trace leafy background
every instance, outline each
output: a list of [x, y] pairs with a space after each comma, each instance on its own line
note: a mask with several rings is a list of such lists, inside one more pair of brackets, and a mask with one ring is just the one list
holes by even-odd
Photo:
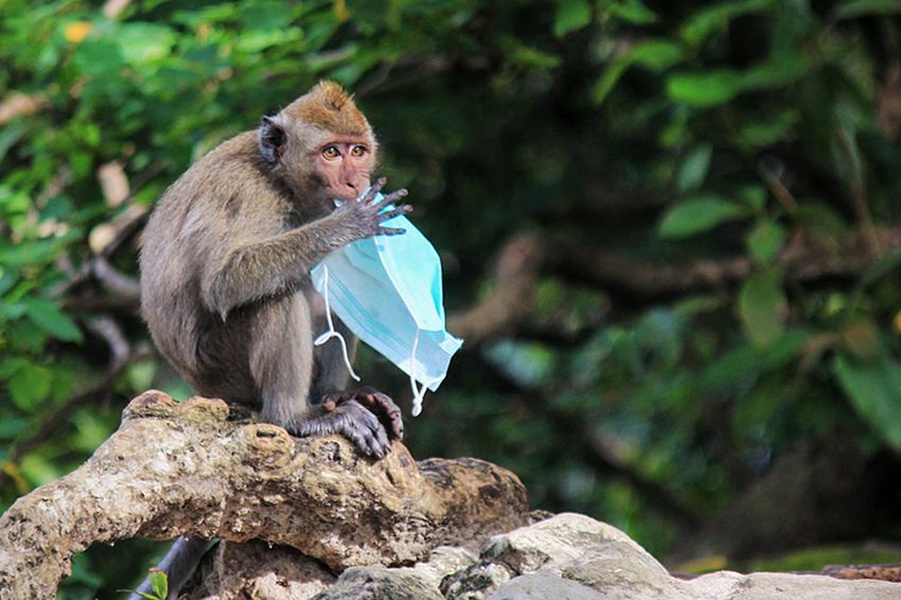
[[[328, 76], [351, 88], [378, 132], [389, 187], [409, 187], [417, 224], [442, 253], [450, 328], [468, 340], [446, 382], [407, 431], [416, 457], [473, 455], [506, 466], [521, 476], [538, 508], [581, 511], [621, 527], [652, 551], [682, 568], [739, 565], [802, 547], [829, 548], [800, 562], [766, 563], [772, 568], [818, 568], [819, 562], [867, 562], [845, 545], [898, 540], [897, 450], [901, 449], [901, 288], [901, 5], [895, 0], [692, 0], [676, 3], [635, 0], [558, 0], [494, 2], [459, 0], [185, 2], [180, 0], [31, 2], [0, 1], [0, 233], [0, 501], [3, 505], [78, 466], [115, 429], [126, 401], [151, 385], [185, 398], [190, 392], [154, 353], [137, 312], [136, 235], [149, 206], [192, 160]], [[160, 545], [134, 540], [85, 552], [61, 590], [63, 598], [111, 597], [139, 577]], [[408, 403], [406, 379], [380, 357], [363, 352], [365, 378]], [[819, 473], [834, 486], [782, 487]], [[826, 501], [846, 517], [827, 520], [815, 507]], [[787, 518], [808, 526], [774, 535]], [[783, 506], [753, 519], [755, 507]]]

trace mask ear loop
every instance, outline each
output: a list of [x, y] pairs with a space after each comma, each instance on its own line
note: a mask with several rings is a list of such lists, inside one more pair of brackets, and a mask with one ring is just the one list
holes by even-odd
[[420, 331], [418, 327], [414, 339], [411, 355], [410, 382], [413, 395], [411, 413], [414, 418], [421, 414], [424, 396], [431, 384], [442, 379], [441, 377], [430, 379], [423, 377], [423, 382], [421, 386], [417, 386], [417, 380], [414, 376], [417, 364], [415, 360], [420, 336]]
[[324, 344], [329, 340], [336, 337], [339, 341], [341, 346], [343, 359], [351, 377], [356, 381], [362, 380], [354, 371], [350, 360], [346, 341], [344, 337], [341, 333], [336, 331], [333, 323], [329, 300], [329, 270], [327, 266], [323, 264], [324, 291], [323, 295], [325, 303], [325, 311], [328, 328], [328, 330], [316, 338], [313, 343], [316, 347]]

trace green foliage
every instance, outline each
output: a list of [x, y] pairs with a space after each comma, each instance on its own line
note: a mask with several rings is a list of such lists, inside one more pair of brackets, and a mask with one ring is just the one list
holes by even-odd
[[741, 206], [716, 197], [708, 196], [688, 199], [675, 207], [665, 215], [660, 225], [660, 235], [666, 238], [676, 238], [685, 237], [693, 234], [705, 232], [720, 224], [746, 216], [748, 211]]
[[783, 323], [787, 310], [787, 302], [782, 291], [782, 284], [784, 275], [780, 268], [772, 268], [755, 273], [745, 281], [739, 295], [739, 312], [748, 338], [755, 344], [761, 346], [769, 346], [781, 337], [783, 330]]
[[[844, 431], [876, 447], [899, 448], [896, 393], [901, 362], [899, 251], [881, 253], [899, 219], [901, 147], [886, 115], [889, 71], [901, 51], [897, 1], [699, 0], [677, 3], [574, 0], [484, 4], [461, 0], [332, 1], [131, 2], [115, 16], [83, 0], [6, 1], [0, 23], [0, 361], [0, 446], [3, 504], [80, 464], [117, 424], [124, 401], [152, 384], [184, 397], [186, 387], [155, 359], [130, 363], [104, 393], [70, 404], [108, 372], [110, 351], [91, 326], [98, 316], [114, 318], [133, 347], [148, 340], [134, 306], [81, 300], [116, 297], [93, 279], [71, 283], [99, 252], [104, 228], [149, 205], [195, 158], [328, 76], [352, 87], [379, 135], [390, 187], [409, 186], [417, 223], [443, 253], [449, 314], [468, 307], [494, 290], [490, 257], [524, 231], [687, 272], [690, 264], [713, 282], [654, 294], [596, 281], [590, 269], [554, 271], [565, 256], [546, 260], [528, 323], [482, 346], [467, 344], [422, 417], [409, 425], [409, 442], [416, 456], [474, 455], [514, 469], [526, 483], [537, 507], [583, 511], [621, 526], [655, 551], [665, 551], [683, 525], [684, 513], [702, 516], [725, 505], [779, 453], [802, 438]], [[63, 597], [99, 596], [131, 585], [147, 570], [139, 561], [119, 570], [94, 547], [80, 559]], [[364, 348], [362, 359], [368, 382], [395, 393], [408, 389], [404, 378]], [[124, 202], [106, 191], [100, 167], [118, 165], [130, 185]], [[106, 259], [117, 272], [134, 278], [136, 247], [130, 240]], [[829, 270], [852, 259], [866, 270]], [[812, 244], [802, 266], [786, 262]]]
[[135, 594], [147, 600], [165, 600], [168, 596], [168, 577], [164, 572], [155, 568], [151, 568], [148, 577], [151, 589], [151, 593], [142, 592], [135, 590], [121, 590], [119, 592]]
[[834, 366], [838, 381], [859, 413], [882, 439], [896, 449], [901, 448], [901, 425], [895, 417], [901, 407], [898, 391], [901, 387], [901, 363], [886, 356], [881, 356], [869, 362], [859, 362], [852, 357], [844, 354], [836, 355]]

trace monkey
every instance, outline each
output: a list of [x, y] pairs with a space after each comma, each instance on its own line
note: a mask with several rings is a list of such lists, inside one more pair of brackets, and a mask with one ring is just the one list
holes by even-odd
[[[346, 91], [336, 83], [324, 80], [276, 114], [264, 117], [256, 130], [245, 131], [217, 146], [196, 162], [163, 193], [145, 226], [140, 251], [141, 311], [157, 349], [199, 395], [224, 399], [227, 403], [259, 409], [260, 420], [281, 426], [295, 436], [342, 433], [364, 454], [381, 459], [391, 450], [391, 440], [403, 438], [401, 411], [390, 397], [372, 388], [346, 391], [347, 372], [336, 343], [314, 348], [315, 334], [323, 329], [324, 315], [312, 288], [310, 270], [333, 251], [365, 237], [399, 235], [404, 230], [383, 226], [386, 220], [412, 211], [411, 205], [399, 203], [408, 191], [402, 188], [375, 201], [386, 180], [370, 181], [379, 149], [372, 128]], [[183, 580], [193, 570], [208, 545], [198, 538], [180, 537], [161, 566]], [[337, 317], [334, 323], [353, 349], [357, 341]], [[171, 597], [184, 581], [170, 581]]]

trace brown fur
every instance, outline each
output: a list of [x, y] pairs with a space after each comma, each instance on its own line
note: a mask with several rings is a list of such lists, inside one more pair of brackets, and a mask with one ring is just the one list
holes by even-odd
[[371, 137], [372, 133], [367, 121], [356, 107], [351, 97], [336, 83], [329, 81], [322, 81], [307, 94], [301, 97], [285, 109], [285, 113], [292, 118], [305, 122], [315, 124], [319, 127], [339, 136], [343, 135], [360, 138]]

